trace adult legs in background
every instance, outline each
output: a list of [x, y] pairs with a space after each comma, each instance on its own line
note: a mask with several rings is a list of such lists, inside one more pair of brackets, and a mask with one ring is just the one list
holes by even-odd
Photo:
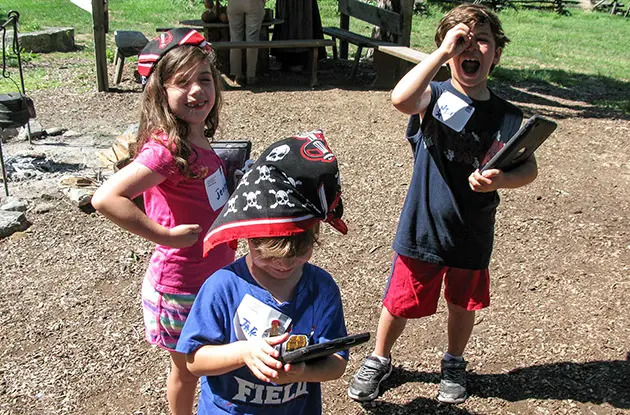
[[[227, 7], [227, 13], [229, 22], [230, 40], [233, 41], [241, 41], [245, 40], [245, 8], [244, 6], [247, 2], [247, 0], [229, 0]], [[239, 81], [244, 81], [242, 70], [242, 49], [230, 49], [230, 74], [234, 76]]]
[[[264, 17], [264, 3], [260, 0], [251, 1], [245, 16], [245, 33], [247, 41], [258, 41], [260, 38], [261, 27]], [[256, 73], [258, 57], [258, 49], [247, 49], [246, 56], [246, 64], [247, 80], [250, 85], [256, 82]]]

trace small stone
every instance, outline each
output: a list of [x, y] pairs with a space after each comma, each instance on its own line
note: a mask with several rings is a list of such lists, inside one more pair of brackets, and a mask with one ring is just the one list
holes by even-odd
[[82, 135], [82, 133], [70, 130], [68, 130], [62, 134], [62, 137], [66, 138], [70, 138], [77, 137]]
[[0, 210], [8, 211], [21, 212], [25, 212], [27, 208], [27, 202], [21, 199], [14, 197], [9, 197], [4, 200], [0, 206]]
[[4, 211], [0, 210], [0, 238], [4, 238], [11, 235], [16, 232], [25, 230], [31, 225], [26, 218], [24, 212], [18, 212]]
[[48, 136], [55, 136], [60, 135], [66, 132], [67, 130], [67, 129], [60, 127], [55, 127], [47, 129], [46, 128], [46, 132]]
[[34, 213], [40, 214], [47, 213], [53, 209], [54, 207], [52, 204], [48, 203], [42, 203], [40, 204], [35, 206], [32, 210], [33, 214]]

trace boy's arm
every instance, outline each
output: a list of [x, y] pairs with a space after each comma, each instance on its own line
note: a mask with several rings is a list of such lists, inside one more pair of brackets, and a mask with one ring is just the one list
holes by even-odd
[[348, 362], [341, 356], [336, 353], [310, 364], [304, 362], [296, 364], [286, 364], [282, 370], [278, 371], [278, 377], [271, 379], [272, 382], [278, 384], [284, 384], [296, 382], [322, 382], [337, 379], [341, 377], [345, 371]]
[[205, 345], [199, 348], [194, 352], [187, 355], [187, 369], [196, 376], [218, 376], [247, 365], [254, 376], [263, 381], [269, 382], [277, 377], [282, 365], [276, 358], [280, 353], [273, 347], [287, 340], [289, 334], [285, 333], [281, 336], [272, 337], [263, 339], [258, 338], [219, 345]]
[[470, 42], [470, 29], [467, 25], [460, 23], [448, 31], [440, 47], [423, 60], [404, 76], [395, 87], [391, 95], [392, 104], [400, 111], [407, 114], [419, 114], [422, 118], [426, 109], [430, 102], [431, 92], [429, 84], [440, 68], [445, 63], [451, 58], [464, 51]]
[[179, 248], [188, 247], [197, 242], [201, 228], [198, 224], [181, 225], [168, 229], [149, 218], [145, 213], [136, 206], [132, 200], [146, 190], [160, 184], [166, 179], [160, 174], [137, 162], [132, 162], [116, 173], [97, 190], [93, 196], [91, 202], [94, 208], [119, 226], [131, 232], [158, 244]]
[[472, 190], [478, 192], [488, 192], [496, 190], [500, 188], [516, 188], [524, 186], [534, 181], [538, 173], [536, 160], [533, 153], [523, 164], [507, 172], [496, 169], [490, 169], [480, 173], [478, 169], [469, 176], [469, 184]]

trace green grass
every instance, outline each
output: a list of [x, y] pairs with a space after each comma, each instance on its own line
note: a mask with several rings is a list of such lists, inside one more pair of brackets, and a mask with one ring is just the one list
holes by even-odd
[[[512, 83], [517, 82], [543, 82], [566, 88], [579, 88], [584, 84], [592, 85], [601, 84], [628, 91], [630, 83], [630, 48], [626, 45], [630, 35], [630, 21], [619, 16], [571, 9], [571, 15], [563, 16], [550, 12], [507, 9], [499, 14], [505, 31], [512, 41], [507, 45], [500, 64], [493, 74], [495, 80]], [[189, 0], [109, 0], [110, 31], [107, 37], [108, 49], [113, 51], [113, 31], [118, 30], [139, 30], [149, 37], [156, 36], [155, 27], [178, 26], [178, 21], [199, 17], [203, 8], [201, 0], [196, 0], [191, 8]], [[61, 55], [65, 59], [93, 60], [93, 50], [91, 38], [91, 15], [66, 0], [14, 0], [10, 7], [20, 13], [20, 30], [24, 32], [37, 30], [45, 27], [64, 26], [74, 26], [77, 44], [84, 46], [80, 51]], [[445, 10], [438, 5], [430, 4], [426, 16], [414, 15], [411, 43], [413, 47], [429, 53], [435, 49], [433, 38], [435, 29]], [[339, 22], [336, 0], [318, 0], [323, 24], [337, 26]], [[41, 72], [25, 71], [27, 90], [37, 89], [59, 84], [41, 79]], [[373, 26], [355, 19], [351, 19], [351, 30], [370, 36]], [[599, 100], [601, 104], [613, 108], [628, 109], [628, 100], [614, 98], [610, 100]], [[5, 80], [0, 80], [0, 91], [13, 88]], [[33, 63], [46, 58], [32, 54], [29, 58]], [[9, 9], [1, 9], [0, 16], [5, 16]], [[274, 7], [274, 0], [267, 2], [267, 7]]]

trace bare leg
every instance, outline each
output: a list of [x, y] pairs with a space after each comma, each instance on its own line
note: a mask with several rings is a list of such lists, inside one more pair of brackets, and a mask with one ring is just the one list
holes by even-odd
[[186, 365], [186, 355], [181, 353], [174, 352], [170, 352], [171, 358], [171, 368], [167, 382], [167, 397], [170, 410], [173, 415], [191, 415], [192, 413], [196, 388], [198, 378], [187, 370]]
[[454, 356], [462, 356], [471, 335], [473, 329], [475, 318], [475, 311], [469, 311], [459, 306], [449, 303], [448, 304], [448, 350], [447, 348], [448, 353]]
[[374, 352], [375, 355], [387, 358], [390, 356], [391, 350], [395, 342], [402, 333], [405, 327], [407, 320], [406, 318], [398, 317], [391, 314], [386, 307], [382, 307], [381, 315], [380, 316], [376, 336], [376, 342]]

